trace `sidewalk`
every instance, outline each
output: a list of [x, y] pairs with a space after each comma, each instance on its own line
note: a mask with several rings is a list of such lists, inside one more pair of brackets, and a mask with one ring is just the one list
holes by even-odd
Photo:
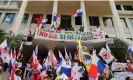
[[8, 72], [4, 72], [0, 74], [0, 80], [8, 80], [9, 76]]

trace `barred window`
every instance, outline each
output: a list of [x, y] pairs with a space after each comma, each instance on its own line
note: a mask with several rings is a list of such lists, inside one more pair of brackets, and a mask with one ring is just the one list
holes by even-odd
[[52, 14], [47, 14], [46, 19], [48, 19], [47, 23], [45, 24], [51, 24], [52, 18]]
[[77, 16], [76, 18], [75, 16], [75, 25], [82, 25], [82, 17], [81, 16]]
[[6, 15], [4, 19], [4, 22], [7, 23], [13, 23], [15, 17], [15, 13], [6, 13]]
[[22, 23], [26, 24], [28, 20], [29, 16], [29, 14], [24, 14], [22, 21]]
[[37, 23], [36, 18], [40, 18], [41, 15], [43, 18], [43, 14], [33, 14], [32, 20], [31, 23]]
[[95, 16], [91, 16], [89, 17], [90, 25], [93, 26], [100, 26], [99, 19], [99, 17]]

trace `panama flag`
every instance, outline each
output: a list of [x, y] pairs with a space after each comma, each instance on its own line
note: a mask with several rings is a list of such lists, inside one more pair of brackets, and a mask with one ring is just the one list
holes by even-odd
[[53, 20], [59, 24], [60, 24], [60, 19], [58, 14], [56, 13], [54, 13]]
[[16, 50], [14, 46], [13, 57], [13, 59], [16, 60]]
[[36, 20], [38, 24], [38, 26], [37, 24], [38, 28], [41, 28], [42, 25], [45, 25], [48, 20], [49, 19], [43, 19], [42, 21], [42, 16], [38, 17], [40, 18], [36, 18]]
[[59, 60], [61, 64], [66, 63], [66, 62], [60, 51], [59, 52]]
[[52, 67], [54, 68], [57, 64], [57, 60], [52, 50], [50, 50], [52, 57]]
[[32, 57], [33, 55], [33, 60], [34, 64], [37, 63], [38, 63], [37, 56], [34, 50], [33, 49], [33, 53]]
[[66, 45], [65, 47], [65, 58], [66, 62], [68, 62], [71, 66], [71, 62], [66, 50]]
[[21, 45], [18, 52], [17, 59], [22, 55], [23, 44], [21, 44]]
[[7, 48], [8, 50], [7, 45], [7, 40], [6, 39], [1, 43], [0, 47], [0, 51], [3, 53], [7, 53]]
[[132, 54], [133, 54], [133, 46], [129, 46], [128, 48], [128, 52]]
[[112, 56], [110, 50], [108, 50], [109, 48], [107, 50], [104, 48], [103, 47], [99, 53], [100, 56], [105, 60], [107, 64], [111, 62], [114, 58], [114, 56]]
[[35, 49], [35, 54], [38, 58], [38, 44]]
[[10, 60], [12, 60], [12, 64], [16, 63], [15, 62], [15, 57], [14, 50], [13, 52], [11, 48], [10, 56]]
[[79, 10], [75, 10], [73, 13], [74, 18], [75, 17], [84, 15], [83, 14], [82, 9], [77, 9]]
[[43, 19], [42, 21], [42, 25], [45, 25], [47, 23], [48, 19]]
[[102, 73], [106, 67], [105, 66], [99, 58], [97, 57], [96, 53], [97, 52], [93, 50], [93, 55], [92, 53], [93, 56], [92, 57], [93, 61], [92, 59], [92, 65], [91, 63], [90, 69], [88, 74], [89, 78], [89, 80], [97, 80], [98, 78], [98, 73]]
[[9, 75], [9, 80], [15, 80], [15, 66], [13, 64], [12, 69], [12, 70], [10, 74], [9, 73], [10, 77]]

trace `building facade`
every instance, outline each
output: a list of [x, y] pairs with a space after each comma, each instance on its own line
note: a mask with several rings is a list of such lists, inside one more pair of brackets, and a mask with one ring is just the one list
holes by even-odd
[[[114, 38], [118, 38], [126, 41], [127, 43], [132, 44], [133, 44], [132, 39], [133, 41], [133, 1], [115, 1], [84, 1], [80, 0], [68, 1], [64, 1], [58, 0], [60, 1], [55, 0], [51, 1], [30, 1], [27, 0], [21, 1], [7, 0], [3, 1], [0, 1], [0, 28], [5, 29], [7, 33], [11, 31], [15, 33], [15, 35], [20, 34], [22, 34], [26, 36], [28, 35], [29, 27], [33, 33], [37, 25], [36, 17], [37, 18], [41, 16], [44, 18], [42, 19], [48, 19], [48, 20], [45, 26], [46, 29], [50, 29], [52, 25], [54, 25], [58, 28], [59, 24], [56, 25], [53, 21], [53, 17], [52, 17], [54, 13], [58, 13], [61, 20], [60, 21], [60, 26], [64, 29], [68, 26], [72, 26], [74, 30], [75, 31], [79, 31], [82, 26], [84, 27], [84, 31], [86, 32], [90, 31], [91, 28], [94, 28], [101, 27], [104, 33], [108, 35], [109, 37]], [[81, 17], [73, 17], [73, 12], [78, 9], [80, 9], [80, 7], [83, 11], [83, 16]]]

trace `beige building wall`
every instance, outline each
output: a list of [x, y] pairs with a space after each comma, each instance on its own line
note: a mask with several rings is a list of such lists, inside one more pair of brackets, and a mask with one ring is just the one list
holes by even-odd
[[[103, 21], [103, 17], [112, 17], [112, 14], [109, 3], [108, 1], [85, 1], [85, 6], [87, 19], [87, 23], [88, 27], [92, 28], [97, 26], [90, 26], [89, 20], [89, 16], [97, 16], [99, 17], [100, 27], [102, 27], [103, 31], [111, 37], [116, 37], [117, 35], [115, 27], [110, 26], [106, 27], [104, 25]], [[21, 34], [27, 35], [28, 33], [28, 28], [31, 28], [32, 31], [34, 31], [37, 25], [38, 24], [31, 24], [31, 19], [32, 21], [33, 14], [43, 14], [43, 18], [46, 18], [47, 14], [52, 14], [53, 8], [53, 1], [37, 2], [38, 1], [32, 2], [34, 1], [29, 1], [25, 12], [29, 14], [29, 18], [28, 19], [27, 24], [21, 24], [21, 26], [18, 32]], [[81, 25], [75, 25], [75, 19], [72, 15], [73, 11], [80, 8], [80, 2], [78, 1], [63, 1], [58, 3], [58, 8], [57, 12], [61, 18], [61, 15], [71, 15], [71, 19], [72, 25], [76, 32], [77, 31], [78, 31]], [[14, 13], [16, 14], [15, 17], [16, 19], [16, 17], [19, 10], [18, 6], [19, 7], [21, 3], [17, 4], [17, 2], [16, 2], [11, 3], [11, 4], [4, 7], [3, 3], [0, 3], [0, 13], [2, 13], [2, 15], [0, 17], [0, 28], [5, 29], [8, 33], [12, 28], [14, 26], [12, 26], [14, 22], [12, 24], [8, 24], [4, 22], [3, 21], [4, 18], [6, 13]], [[122, 26], [126, 35], [126, 38], [132, 38], [131, 33], [129, 27], [129, 26], [133, 28], [133, 23], [132, 25], [130, 21], [129, 23], [129, 18], [133, 18], [133, 14], [132, 11], [126, 11], [123, 9], [123, 5], [132, 5], [133, 3], [132, 1], [128, 2], [124, 1], [126, 2], [117, 2], [115, 3], [122, 6], [122, 10], [118, 10], [118, 11], [120, 18], [124, 18], [128, 24], [128, 27], [124, 27], [124, 24], [123, 22], [122, 24], [123, 26]], [[51, 24], [47, 24], [46, 27], [47, 29], [50, 28]], [[113, 22], [114, 24], [114, 20], [113, 18]], [[15, 19], [13, 20], [15, 21]]]

